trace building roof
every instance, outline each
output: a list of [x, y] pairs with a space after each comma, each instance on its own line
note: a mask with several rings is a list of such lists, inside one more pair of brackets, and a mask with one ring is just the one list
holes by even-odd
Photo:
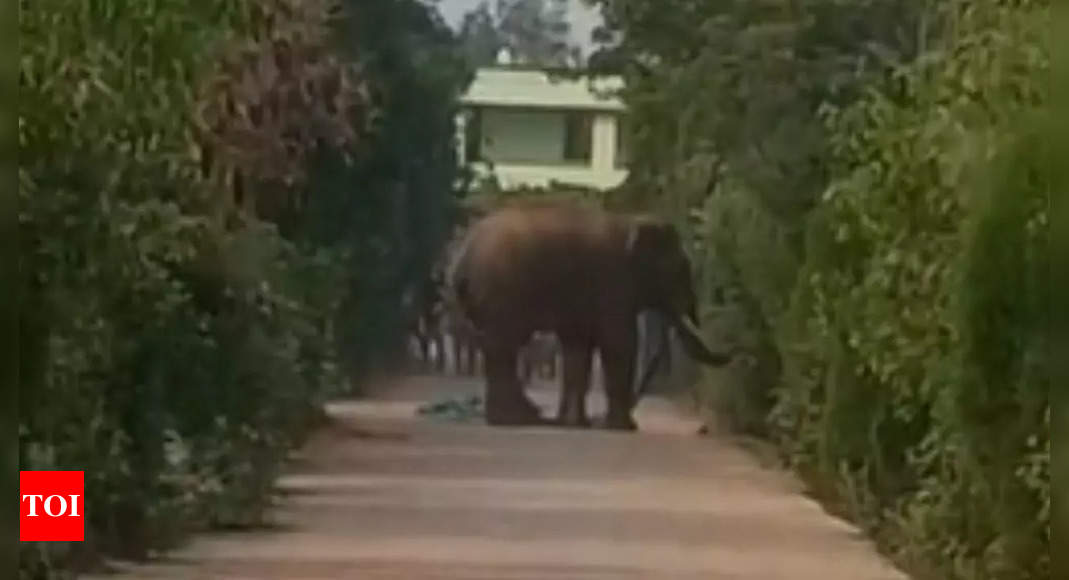
[[521, 107], [529, 108], [586, 109], [610, 111], [623, 111], [624, 107], [622, 101], [611, 93], [623, 86], [622, 79], [618, 77], [581, 78], [569, 78], [541, 69], [486, 67], [478, 70], [472, 83], [461, 101], [470, 105]]

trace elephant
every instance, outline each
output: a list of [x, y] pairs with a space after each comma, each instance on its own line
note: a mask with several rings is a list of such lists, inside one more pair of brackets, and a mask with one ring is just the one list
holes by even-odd
[[604, 427], [615, 430], [636, 430], [632, 414], [636, 395], [634, 388], [638, 313], [652, 310], [664, 316], [676, 330], [686, 354], [701, 362], [718, 367], [729, 363], [733, 355], [710, 350], [700, 335], [690, 263], [676, 228], [666, 221], [648, 214], [617, 214], [556, 201], [532, 201], [510, 204], [486, 215], [471, 226], [450, 267], [447, 282], [462, 313], [477, 330], [485, 361], [485, 410], [488, 425], [527, 425], [547, 423], [524, 391], [516, 369], [517, 353], [536, 331], [556, 333], [563, 352], [562, 392], [556, 422], [566, 426], [589, 427], [585, 404], [594, 352], [598, 352], [604, 373], [608, 409]]

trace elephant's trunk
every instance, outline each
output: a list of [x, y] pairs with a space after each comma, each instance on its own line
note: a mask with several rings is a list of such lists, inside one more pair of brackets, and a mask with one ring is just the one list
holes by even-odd
[[724, 366], [732, 360], [731, 353], [715, 352], [706, 344], [699, 327], [695, 308], [691, 307], [684, 315], [674, 315], [673, 321], [678, 333], [682, 347], [689, 356], [698, 361], [711, 366]]
[[689, 304], [685, 314], [687, 319], [693, 322], [694, 326], [699, 324], [698, 320], [697, 309], [695, 304], [692, 300]]
[[[667, 316], [677, 330], [682, 346], [689, 356], [700, 362], [713, 366], [724, 366], [732, 360], [732, 355], [728, 353], [717, 353], [707, 346], [698, 327], [696, 311], [693, 307], [686, 309], [686, 314], [682, 315], [672, 313]], [[652, 383], [652, 378], [669, 348], [668, 340], [659, 342], [652, 358], [646, 365], [644, 373], [639, 379], [636, 391], [636, 401], [646, 394]]]

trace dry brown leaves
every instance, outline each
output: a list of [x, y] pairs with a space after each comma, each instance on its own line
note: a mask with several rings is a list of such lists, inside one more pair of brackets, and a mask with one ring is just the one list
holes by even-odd
[[333, 45], [331, 21], [339, 11], [332, 0], [265, 0], [248, 3], [254, 28], [246, 42], [228, 47], [213, 75], [204, 86], [197, 116], [207, 169], [217, 175], [230, 176], [232, 189], [250, 183], [281, 185], [263, 190], [286, 190], [303, 179], [308, 155], [322, 145], [351, 151], [366, 127], [370, 107], [367, 89], [357, 66], [338, 54]]

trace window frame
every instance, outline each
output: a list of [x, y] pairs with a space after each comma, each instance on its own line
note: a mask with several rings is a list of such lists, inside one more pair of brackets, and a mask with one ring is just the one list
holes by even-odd
[[[471, 104], [466, 108], [474, 114], [467, 119], [468, 124], [465, 128], [465, 161], [495, 165], [501, 165], [525, 167], [551, 167], [592, 169], [594, 128], [597, 110], [581, 108], [523, 106]], [[482, 116], [487, 110], [503, 111], [514, 113], [561, 115], [564, 119], [564, 132], [561, 159], [552, 161], [540, 161], [517, 159], [494, 159], [486, 157], [483, 145], [484, 138]], [[580, 116], [587, 118], [585, 130], [587, 144], [584, 158], [569, 159], [570, 119]], [[470, 156], [471, 152], [477, 153], [477, 157]], [[478, 141], [474, 145], [470, 141]]]

